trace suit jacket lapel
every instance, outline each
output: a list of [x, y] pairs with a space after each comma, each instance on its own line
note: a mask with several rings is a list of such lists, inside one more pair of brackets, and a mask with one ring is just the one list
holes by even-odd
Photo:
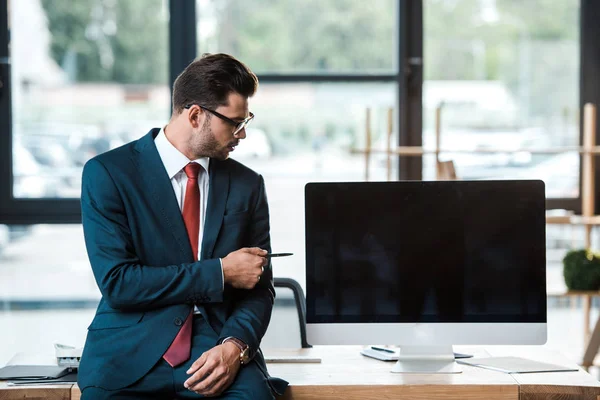
[[184, 260], [189, 261], [195, 260], [195, 256], [193, 255], [186, 229], [170, 180], [154, 143], [154, 139], [161, 129], [155, 128], [142, 138], [138, 142], [135, 147], [138, 155], [133, 157], [133, 162], [137, 165], [139, 174], [146, 184], [149, 194], [155, 202], [156, 208], [164, 219], [178, 245], [180, 251]]
[[229, 171], [226, 167], [226, 162], [220, 161], [216, 159], [211, 159], [209, 170], [210, 184], [206, 216], [204, 227], [202, 244], [201, 259], [207, 259], [212, 258], [215, 245], [221, 226], [224, 214], [229, 191]]

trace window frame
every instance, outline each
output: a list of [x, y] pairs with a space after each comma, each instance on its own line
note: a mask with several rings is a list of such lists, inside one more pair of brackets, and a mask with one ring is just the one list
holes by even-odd
[[[583, 108], [586, 103], [592, 103], [600, 108], [600, 77], [597, 72], [600, 68], [600, 27], [597, 22], [600, 17], [600, 2], [593, 0], [580, 0], [580, 78], [579, 82], [580, 104], [580, 116], [579, 120], [583, 122]], [[548, 199], [546, 204], [555, 206], [551, 208], [561, 208], [573, 210], [579, 214], [582, 212], [582, 200], [581, 196], [582, 186], [582, 162], [580, 162], [579, 185], [579, 197], [576, 199]], [[596, 118], [596, 144], [600, 143], [600, 119]], [[599, 214], [600, 210], [600, 198], [596, 193], [595, 197], [594, 212]], [[597, 170], [594, 181], [595, 188], [600, 188], [600, 174]], [[583, 125], [581, 122], [579, 142], [581, 146], [583, 142]], [[554, 204], [550, 200], [555, 200]]]
[[[423, 1], [397, 0], [396, 13], [397, 22], [396, 27], [397, 52], [395, 60], [396, 73], [367, 74], [258, 74], [259, 80], [264, 83], [302, 83], [343, 82], [352, 83], [383, 82], [396, 84], [398, 110], [396, 114], [397, 144], [405, 146], [422, 146], [423, 27]], [[0, 0], [0, 79], [5, 87], [0, 88], [0, 224], [81, 223], [80, 199], [15, 199], [12, 195], [13, 184], [12, 175], [12, 139], [9, 43], [9, 19], [8, 12], [9, 0]], [[600, 79], [596, 73], [600, 66], [600, 28], [595, 23], [600, 15], [600, 3], [593, 0], [580, 0], [581, 9], [580, 20], [580, 105], [590, 102], [600, 105]], [[196, 0], [169, 0], [169, 83], [171, 87], [178, 74], [197, 56]], [[398, 180], [422, 180], [422, 157], [408, 157], [398, 156]], [[577, 198], [553, 198], [546, 201], [547, 208], [562, 208], [581, 212], [581, 195]], [[596, 185], [600, 188], [600, 174], [596, 175]], [[597, 126], [597, 139], [599, 143], [600, 130]], [[581, 169], [578, 183], [581, 191]], [[582, 140], [582, 130], [580, 126], [580, 144]], [[596, 210], [600, 199], [597, 199]]]
[[[12, 149], [12, 133], [10, 87], [10, 64], [8, 56], [9, 27], [8, 4], [9, 0], [0, 0], [0, 60], [8, 61], [0, 65], [0, 77], [5, 85], [0, 93], [0, 223], [25, 225], [36, 224], [76, 224], [81, 223], [81, 216], [80, 199], [29, 199], [13, 198]], [[169, 82], [170, 88], [178, 75], [196, 56], [196, 45], [195, 0], [170, 0], [168, 5], [170, 14], [169, 23]]]

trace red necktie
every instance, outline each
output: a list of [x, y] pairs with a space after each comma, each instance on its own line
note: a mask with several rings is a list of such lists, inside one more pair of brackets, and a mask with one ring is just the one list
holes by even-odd
[[[201, 166], [196, 163], [188, 163], [184, 169], [188, 178], [187, 182], [182, 214], [195, 260], [198, 258], [198, 250], [200, 218], [200, 192], [198, 182], [198, 176]], [[192, 309], [187, 317], [180, 330], [172, 343], [163, 356], [163, 357], [173, 368], [189, 359], [191, 350], [191, 342], [193, 311]]]

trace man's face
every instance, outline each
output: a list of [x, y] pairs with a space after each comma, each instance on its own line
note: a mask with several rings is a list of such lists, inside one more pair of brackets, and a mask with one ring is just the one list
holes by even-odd
[[[227, 159], [231, 151], [238, 145], [240, 140], [246, 137], [245, 128], [234, 134], [236, 126], [220, 118], [209, 111], [204, 109], [199, 109], [199, 121], [203, 121], [199, 127], [193, 130], [190, 140], [190, 147], [198, 157], [208, 157], [223, 160]], [[232, 120], [237, 122], [241, 122], [249, 116], [248, 105], [248, 100], [237, 93], [229, 93], [227, 105], [216, 107], [215, 111]]]

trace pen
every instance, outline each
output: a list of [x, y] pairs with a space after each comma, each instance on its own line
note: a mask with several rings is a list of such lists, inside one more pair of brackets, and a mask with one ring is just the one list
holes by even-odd
[[284, 257], [293, 255], [293, 253], [270, 253], [265, 255], [266, 258], [280, 257]]
[[395, 353], [395, 351], [390, 349], [378, 347], [374, 346], [371, 346], [371, 349], [384, 352], [391, 353]]

